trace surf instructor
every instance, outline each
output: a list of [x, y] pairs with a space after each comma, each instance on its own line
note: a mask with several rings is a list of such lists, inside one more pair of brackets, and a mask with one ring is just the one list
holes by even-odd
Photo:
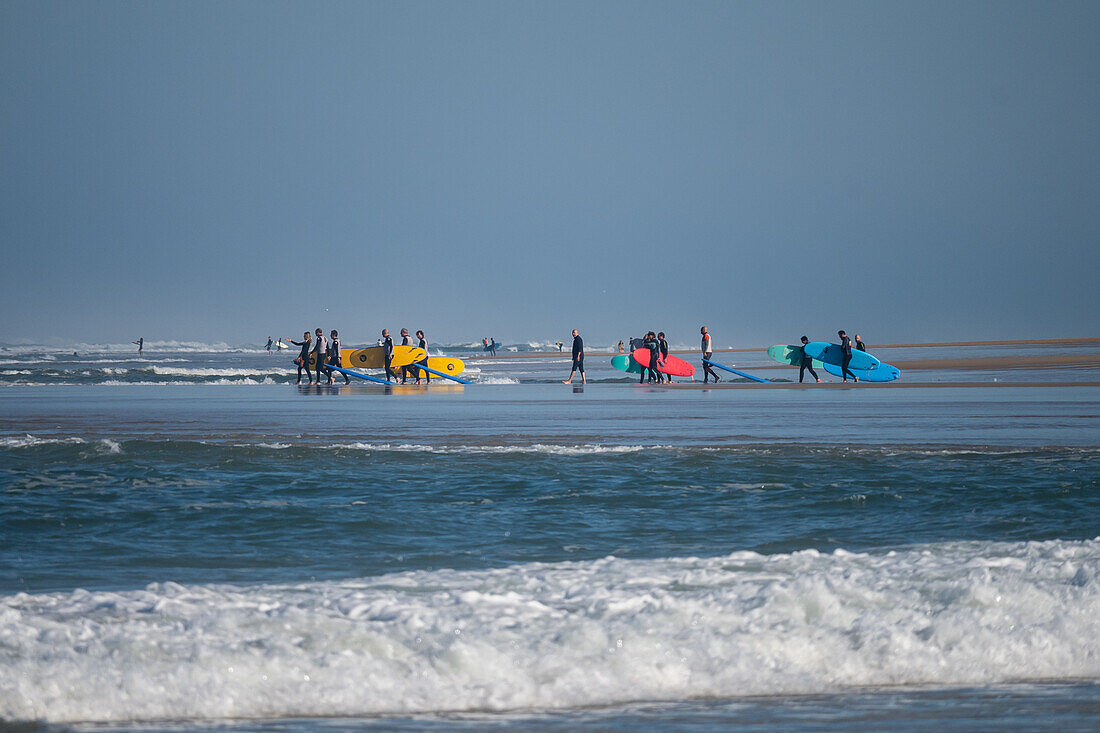
[[577, 329], [572, 329], [573, 340], [572, 351], [572, 369], [568, 379], [563, 381], [563, 384], [571, 384], [575, 374], [579, 371], [582, 378], [582, 384], [587, 384], [583, 362], [584, 356], [583, 341]]

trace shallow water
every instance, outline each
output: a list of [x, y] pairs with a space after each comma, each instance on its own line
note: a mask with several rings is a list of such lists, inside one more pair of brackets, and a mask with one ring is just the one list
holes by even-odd
[[[667, 390], [609, 381], [578, 389], [550, 383], [412, 388], [296, 388], [282, 384], [80, 384], [0, 389], [0, 670], [0, 721], [33, 719], [121, 729], [419, 729], [505, 727], [694, 730], [733, 725], [750, 729], [966, 727], [1089, 728], [1097, 721], [1100, 645], [1100, 387], [1057, 387], [801, 390]], [[268, 355], [179, 354], [181, 369], [232, 368], [231, 359], [265, 359]], [[479, 365], [478, 378], [512, 380], [509, 363]], [[539, 379], [548, 383], [560, 364], [539, 362]]]

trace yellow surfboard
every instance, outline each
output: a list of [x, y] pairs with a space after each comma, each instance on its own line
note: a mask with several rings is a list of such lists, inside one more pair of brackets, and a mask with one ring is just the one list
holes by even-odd
[[[429, 356], [427, 360], [427, 367], [436, 371], [452, 376], [459, 376], [465, 369], [465, 365], [462, 360], [455, 358], [436, 356]], [[412, 364], [410, 367], [411, 372], [414, 378], [417, 372], [416, 364]], [[439, 379], [438, 375], [427, 374], [422, 376]]]
[[[347, 367], [353, 369], [382, 369], [385, 365], [384, 352], [382, 347], [377, 346], [351, 350], [342, 348], [342, 360]], [[427, 352], [417, 347], [399, 345], [394, 347], [394, 355], [390, 366], [395, 369], [423, 359], [427, 356]]]
[[[341, 348], [341, 361], [339, 366], [351, 369], [384, 369], [384, 354], [381, 346], [363, 348]], [[423, 359], [426, 355], [426, 351], [415, 347], [401, 346], [394, 346], [394, 356], [390, 366], [396, 369], [413, 362]], [[311, 369], [316, 369], [316, 357], [312, 352], [309, 356], [309, 365]]]

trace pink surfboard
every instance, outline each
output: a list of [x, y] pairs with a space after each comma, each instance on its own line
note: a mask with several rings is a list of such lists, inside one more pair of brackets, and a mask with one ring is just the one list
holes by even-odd
[[[692, 377], [695, 372], [695, 367], [691, 364], [677, 357], [670, 354], [665, 359], [663, 363], [659, 362], [657, 366], [657, 371], [673, 376]], [[636, 349], [632, 354], [633, 358], [643, 367], [648, 368], [650, 363], [650, 349]]]

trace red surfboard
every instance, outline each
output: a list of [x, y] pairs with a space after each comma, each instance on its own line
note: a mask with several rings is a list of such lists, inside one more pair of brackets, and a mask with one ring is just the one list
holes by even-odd
[[[692, 377], [695, 372], [695, 366], [677, 357], [670, 354], [665, 359], [663, 363], [659, 362], [657, 366], [657, 371], [673, 376]], [[650, 349], [641, 348], [635, 350], [632, 354], [633, 358], [643, 367], [648, 368], [650, 363]]]

